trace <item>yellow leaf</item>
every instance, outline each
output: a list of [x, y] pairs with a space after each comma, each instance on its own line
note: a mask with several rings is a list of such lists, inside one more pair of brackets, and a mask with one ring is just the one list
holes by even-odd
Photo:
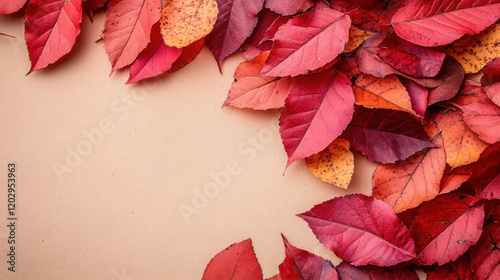
[[485, 67], [487, 63], [496, 58], [500, 57], [500, 24], [496, 24], [488, 28], [479, 34], [475, 35], [466, 36], [456, 41], [447, 48], [445, 52], [456, 59], [463, 67], [466, 73], [476, 73]]
[[342, 188], [347, 189], [352, 177], [354, 170], [354, 155], [349, 149], [350, 145], [348, 141], [344, 139], [338, 138], [324, 150], [305, 159], [307, 166], [314, 175], [323, 181], [330, 183]]
[[344, 53], [352, 52], [353, 51], [357, 48], [369, 37], [373, 34], [372, 32], [368, 32], [363, 30], [361, 30], [353, 26], [351, 26], [349, 32], [349, 39], [347, 43], [343, 52]]
[[204, 37], [211, 32], [218, 16], [218, 6], [216, 0], [167, 0], [163, 9], [160, 21], [162, 35], [165, 42], [168, 46], [180, 48], [184, 47]]

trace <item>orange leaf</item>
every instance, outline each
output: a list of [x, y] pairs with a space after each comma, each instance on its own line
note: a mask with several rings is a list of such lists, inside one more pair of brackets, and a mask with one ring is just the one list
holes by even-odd
[[160, 21], [161, 25], [161, 31], [164, 41], [168, 46], [180, 48], [184, 47], [204, 37], [211, 32], [218, 16], [218, 6], [216, 0], [167, 0], [167, 1], [163, 9]]
[[[383, 164], [378, 166], [374, 172], [372, 181], [373, 187], [372, 195], [376, 198], [382, 200], [391, 206], [397, 214], [398, 213], [416, 207], [425, 201], [431, 200], [437, 196], [440, 190], [440, 183], [446, 168], [445, 153], [442, 147], [443, 138], [438, 134], [435, 141], [438, 148], [432, 148], [418, 153], [406, 160], [397, 162], [393, 164]], [[430, 135], [436, 135], [438, 129], [426, 127], [426, 130], [434, 130]]]
[[486, 143], [479, 139], [477, 135], [467, 127], [463, 120], [460, 112], [451, 109], [449, 110], [445, 110], [439, 113], [434, 119], [438, 127], [442, 132], [444, 147], [446, 154], [446, 162], [453, 168], [474, 162], [478, 160], [482, 151], [488, 146]]
[[447, 48], [445, 52], [456, 59], [463, 67], [466, 73], [476, 73], [485, 67], [487, 63], [495, 58], [500, 57], [500, 24], [497, 24], [490, 27], [479, 34], [466, 36], [456, 41]]
[[352, 177], [354, 170], [354, 154], [349, 150], [350, 144], [346, 139], [337, 138], [324, 150], [305, 159], [307, 165], [310, 171], [317, 177], [323, 181], [330, 183], [342, 188], [347, 189]]
[[357, 106], [361, 105], [367, 108], [377, 108], [398, 110], [408, 112], [416, 116], [417, 115], [412, 108], [410, 97], [404, 86], [395, 75], [389, 75], [383, 78], [379, 78], [371, 75], [361, 74], [357, 79], [353, 87]]
[[343, 53], [346, 53], [351, 52], [358, 48], [363, 42], [373, 34], [372, 32], [361, 30], [353, 26], [351, 26], [349, 30], [349, 38], [348, 42], [347, 42], [344, 50]]

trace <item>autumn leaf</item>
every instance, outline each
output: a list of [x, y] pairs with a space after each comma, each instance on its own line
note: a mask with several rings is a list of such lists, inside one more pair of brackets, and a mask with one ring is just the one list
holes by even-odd
[[411, 114], [416, 115], [415, 111], [413, 111], [409, 94], [403, 85], [396, 76], [390, 75], [383, 78], [378, 78], [372, 75], [360, 74], [356, 80], [353, 86], [356, 102], [356, 104], [368, 108], [392, 109], [407, 112]]
[[418, 280], [419, 278], [417, 274], [413, 271], [407, 268], [401, 267], [389, 267], [365, 266], [354, 266], [345, 262], [343, 262], [336, 267], [339, 279], [344, 280], [372, 280], [376, 279], [393, 280]]
[[481, 237], [476, 245], [471, 247], [471, 255], [472, 263], [475, 279], [479, 280], [500, 279], [500, 226], [498, 223], [493, 223], [486, 226]]
[[490, 62], [484, 69], [483, 74], [484, 74], [481, 78], [481, 82], [487, 95], [491, 100], [494, 103], [498, 106], [500, 106], [500, 57]]
[[321, 243], [345, 261], [356, 266], [372, 264], [379, 266], [389, 266], [413, 259], [415, 255], [413, 240], [409, 232], [388, 205], [381, 201], [363, 195], [357, 194], [332, 199], [315, 206], [307, 212], [298, 215], [307, 222]]
[[460, 108], [463, 112], [463, 119], [468, 127], [478, 135], [480, 139], [488, 143], [492, 144], [496, 142], [500, 141], [500, 108], [492, 102], [488, 100], [474, 102], [468, 105], [460, 106]]
[[395, 69], [409, 75], [416, 77], [432, 77], [438, 74], [442, 66], [445, 56], [445, 54], [435, 50], [419, 46], [403, 40], [392, 34], [390, 34], [377, 46], [376, 51], [379, 57]]
[[437, 198], [422, 205], [411, 227], [411, 232], [415, 239], [415, 243], [418, 259], [425, 265], [430, 265], [435, 263], [441, 265], [455, 260], [477, 242], [482, 232], [484, 213], [483, 206], [475, 206], [471, 207], [472, 197], [464, 194], [450, 193], [436, 197]]
[[[440, 190], [440, 183], [443, 176], [446, 165], [444, 149], [440, 148], [433, 148], [420, 152], [406, 160], [397, 162], [393, 164], [384, 164], [377, 167], [373, 174], [372, 183], [373, 187], [372, 196], [385, 202], [390, 206], [398, 213], [417, 206], [424, 202], [435, 198], [438, 194]], [[435, 142], [438, 147], [442, 147], [442, 137], [435, 131], [430, 130], [432, 134], [437, 135]]]
[[262, 271], [254, 252], [251, 240], [247, 239], [239, 243], [236, 243], [215, 255], [210, 261], [205, 269], [202, 279], [203, 280], [262, 280], [263, 276]]
[[332, 264], [328, 261], [304, 250], [297, 248], [290, 244], [286, 238], [282, 235], [285, 248], [285, 259], [279, 266], [279, 274], [278, 279], [317, 280], [325, 279], [332, 280], [338, 279], [337, 272]]
[[[422, 85], [427, 86], [429, 86], [433, 89], [429, 89], [428, 106], [435, 104], [442, 101], [448, 100], [454, 97], [459, 91], [465, 76], [464, 70], [458, 62], [451, 57], [447, 57], [444, 62], [441, 71], [435, 79], [427, 79], [426, 81], [420, 80], [413, 80]], [[426, 83], [431, 83], [428, 85]]]
[[82, 19], [82, 0], [31, 0], [27, 6], [25, 16], [25, 38], [31, 63], [31, 68], [29, 73], [42, 69], [55, 62], [70, 51], [75, 43], [76, 39], [80, 32], [80, 23]]
[[306, 76], [302, 76], [298, 77], [285, 102], [286, 106], [280, 118], [280, 132], [283, 143], [288, 156], [287, 166], [299, 158], [304, 158], [322, 150], [341, 134], [351, 120], [354, 109], [354, 98], [350, 80], [343, 74], [339, 72], [330, 70]]
[[151, 41], [148, 45], [139, 55], [130, 67], [130, 76], [126, 84], [134, 83], [144, 79], [154, 77], [162, 74], [166, 72], [171, 68], [173, 64], [180, 56], [182, 52], [182, 49], [167, 46], [164, 42], [160, 32], [159, 22], [152, 27]]
[[488, 97], [485, 92], [482, 86], [478, 82], [471, 80], [465, 80], [462, 85], [461, 89], [453, 99], [448, 101], [458, 107], [467, 105], [475, 102], [482, 101], [486, 100]]
[[211, 32], [218, 16], [218, 8], [216, 0], [167, 0], [162, 10], [160, 22], [161, 24], [161, 32], [166, 45], [179, 48], [185, 47], [194, 42], [204, 37]]
[[263, 7], [264, 0], [249, 1], [241, 0], [217, 0], [219, 12], [213, 31], [206, 36], [206, 44], [212, 52], [220, 68], [224, 59], [240, 48], [245, 41], [251, 34], [257, 23], [258, 19], [257, 15]]
[[428, 89], [412, 80], [407, 79], [402, 81], [403, 84], [407, 92], [409, 93], [412, 106], [412, 108], [416, 113], [419, 117], [424, 118], [427, 107], [429, 94]]
[[266, 35], [269, 29], [277, 19], [282, 17], [280, 15], [268, 9], [262, 9], [259, 14], [259, 18], [257, 24], [252, 33], [245, 41], [241, 48], [244, 56], [249, 60], [254, 58], [259, 55], [263, 52], [270, 50], [272, 46], [272, 42], [266, 39]]
[[241, 108], [250, 108], [256, 110], [262, 110], [282, 108], [285, 104], [285, 100], [296, 79], [288, 77], [269, 77], [261, 76], [260, 72], [269, 53], [270, 52], [264, 52], [252, 60], [242, 62], [236, 69], [234, 75], [235, 80], [231, 86], [228, 96], [223, 106], [231, 106]]
[[355, 58], [358, 65], [360, 71], [366, 74], [369, 74], [381, 78], [393, 74], [399, 74], [399, 72], [388, 64], [381, 58], [377, 55], [377, 46], [381, 44], [384, 40], [387, 35], [385, 34], [374, 34], [363, 43], [360, 47], [356, 53]]
[[473, 205], [477, 202], [482, 199], [489, 200], [495, 199], [500, 200], [500, 174], [499, 174], [485, 187], [483, 191], [476, 196], [472, 203]]
[[467, 252], [454, 262], [450, 262], [446, 264], [441, 266], [433, 267], [427, 271], [427, 280], [452, 280], [456, 279], [469, 280], [474, 280], [474, 276], [472, 271], [470, 255]]
[[275, 35], [272, 48], [269, 57], [264, 66], [261, 73], [267, 76], [296, 76], [321, 67], [335, 59], [343, 50], [348, 40], [349, 36], [350, 19], [347, 15], [328, 8], [324, 8], [315, 11], [302, 14], [295, 17], [279, 28]]
[[445, 51], [447, 54], [455, 58], [463, 67], [466, 73], [476, 73], [485, 67], [487, 63], [496, 58], [500, 57], [500, 24], [495, 24], [485, 30], [479, 34], [475, 35], [465, 36], [447, 47]]
[[27, 1], [28, 0], [3, 0], [5, 1], [0, 1], [0, 15], [5, 14], [11, 14], [16, 12], [23, 8]]
[[342, 188], [347, 189], [354, 172], [354, 155], [349, 149], [350, 146], [349, 141], [341, 138], [337, 138], [324, 150], [316, 154], [307, 157], [305, 161], [310, 171], [321, 180], [335, 185]]
[[301, 0], [287, 1], [286, 4], [281, 0], [265, 0], [265, 7], [279, 14], [284, 15], [291, 15], [299, 13], [304, 12], [309, 9], [314, 5], [314, 0]]
[[177, 59], [172, 65], [168, 71], [170, 73], [178, 70], [182, 68], [194, 60], [201, 51], [204, 45], [205, 41], [205, 39], [201, 39], [181, 49], [181, 54]]
[[374, 33], [367, 31], [361, 30], [353, 26], [351, 26], [349, 30], [349, 39], [342, 53], [347, 53], [351, 52], [355, 50], [368, 38], [374, 34]]
[[417, 152], [426, 148], [434, 147], [434, 145], [429, 139], [421, 124], [415, 120], [412, 116], [407, 113], [393, 110], [375, 109], [366, 109], [362, 107], [358, 107], [355, 111], [353, 119], [346, 130], [343, 136], [350, 141], [354, 149], [360, 152], [369, 159], [376, 162], [385, 163], [393, 163], [396, 161], [405, 159]]
[[477, 34], [497, 21], [500, 17], [500, 2], [497, 0], [446, 0], [437, 2], [430, 0], [417, 0], [410, 3], [396, 12], [392, 18], [391, 23], [398, 36], [412, 43], [423, 46], [440, 46], [448, 44], [458, 39], [466, 34]]
[[467, 172], [459, 173], [455, 171], [451, 170], [451, 169], [448, 165], [446, 168], [442, 179], [439, 193], [442, 194], [449, 193], [457, 189], [471, 177], [471, 172]]
[[444, 147], [446, 154], [446, 162], [453, 168], [471, 163], [478, 160], [482, 152], [487, 146], [487, 144], [478, 138], [476, 134], [468, 128], [463, 120], [460, 112], [451, 109], [449, 110], [444, 110], [439, 112], [434, 118], [438, 127], [442, 132]]
[[112, 66], [112, 72], [122, 68], [132, 63], [142, 50], [146, 48], [150, 38], [152, 26], [159, 20], [160, 16], [161, 0], [130, 0], [126, 1], [116, 0], [111, 0], [108, 4], [103, 35], [105, 48]]

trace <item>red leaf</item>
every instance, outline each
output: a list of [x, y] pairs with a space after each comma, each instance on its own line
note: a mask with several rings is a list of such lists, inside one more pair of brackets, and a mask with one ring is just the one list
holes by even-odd
[[417, 77], [432, 77], [438, 74], [442, 66], [446, 54], [434, 50], [416, 45], [401, 39], [392, 34], [387, 36], [384, 40], [376, 49], [377, 55], [391, 66], [403, 73]]
[[446, 166], [445, 153], [442, 148], [442, 138], [438, 135], [436, 142], [439, 148], [433, 148], [420, 152], [406, 160], [390, 164], [379, 165], [375, 171], [372, 178], [373, 190], [372, 195], [376, 198], [382, 200], [392, 207], [396, 213], [418, 206], [423, 202], [430, 200], [436, 197], [440, 190], [440, 183]]
[[500, 141], [500, 107], [499, 107], [489, 100], [485, 100], [483, 101], [475, 102], [464, 106], [460, 106], [460, 108], [464, 113], [463, 118], [468, 127], [478, 135], [480, 139], [488, 143], [492, 144], [496, 142]]
[[[440, 72], [434, 81], [430, 81], [431, 84], [437, 82], [437, 84], [429, 86], [434, 89], [429, 90], [428, 105], [429, 106], [438, 102], [451, 99], [457, 94], [461, 86], [465, 76], [465, 73], [462, 66], [454, 59], [450, 57], [447, 57], [444, 62], [443, 66]], [[420, 81], [416, 80], [417, 84]], [[426, 86], [425, 83], [422, 85]]]
[[250, 238], [239, 243], [235, 243], [217, 254], [211, 259], [206, 268], [203, 275], [202, 280], [262, 280], [263, 276], [262, 271], [254, 252]]
[[330, 70], [306, 76], [302, 76], [298, 77], [286, 100], [286, 105], [280, 119], [280, 131], [284, 146], [288, 156], [287, 166], [297, 159], [306, 157], [319, 152], [329, 145], [334, 139], [338, 137], [351, 121], [354, 109], [354, 97], [350, 80], [343, 74], [339, 72]]
[[488, 63], [483, 72], [484, 74], [481, 79], [481, 84], [483, 85], [487, 95], [496, 105], [500, 106], [500, 58], [497, 58], [492, 61]]
[[328, 248], [345, 261], [357, 266], [371, 264], [379, 266], [390, 266], [415, 258], [414, 243], [410, 233], [389, 206], [383, 202], [363, 195], [359, 194], [336, 198], [315, 206], [307, 212], [298, 215], [306, 220], [318, 239]]
[[418, 280], [419, 278], [417, 274], [413, 271], [405, 267], [397, 267], [385, 268], [373, 266], [354, 266], [349, 264], [345, 262], [343, 262], [336, 267], [340, 280], [373, 280], [377, 279], [384, 280]]
[[412, 80], [407, 79], [402, 82], [410, 96], [412, 108], [422, 119], [424, 117], [427, 108], [428, 100], [428, 94], [429, 96], [428, 90], [424, 86], [420, 85]]
[[31, 63], [30, 72], [42, 69], [55, 62], [70, 51], [75, 43], [76, 38], [80, 32], [80, 23], [82, 19], [82, 0], [31, 0], [28, 5], [25, 14], [25, 37]]
[[245, 41], [241, 48], [243, 51], [244, 56], [248, 59], [252, 59], [264, 51], [269, 51], [272, 46], [272, 42], [265, 40], [266, 33], [270, 26], [275, 22], [277, 18], [280, 18], [280, 15], [267, 9], [262, 9], [259, 14], [259, 18], [256, 26], [251, 35]]
[[479, 193], [473, 201], [472, 204], [476, 203], [477, 202], [482, 199], [489, 200], [495, 199], [500, 200], [500, 174], [488, 184], [481, 193]]
[[265, 7], [273, 11], [282, 15], [291, 15], [306, 11], [314, 5], [314, 1], [312, 0], [301, 0], [287, 1], [286, 4], [281, 0], [266, 0], [265, 3]]
[[174, 72], [182, 68], [194, 60], [201, 51], [203, 46], [204, 46], [205, 40], [204, 38], [198, 40], [183, 48], [182, 47], [182, 52], [181, 54], [168, 71], [169, 73]]
[[146, 48], [139, 55], [130, 67], [130, 76], [126, 84], [134, 83], [141, 80], [157, 76], [166, 72], [170, 69], [174, 62], [178, 59], [182, 52], [182, 49], [167, 46], [164, 42], [160, 30], [160, 26], [157, 22], [152, 28], [151, 41]]
[[159, 20], [160, 16], [161, 0], [130, 0], [126, 1], [118, 0], [111, 0], [108, 5], [103, 36], [105, 47], [110, 61], [112, 65], [112, 72], [122, 68], [130, 64], [134, 61], [141, 51], [145, 49], [150, 40], [151, 30], [152, 26]]
[[412, 116], [407, 113], [392, 110], [376, 109], [366, 109], [363, 107], [358, 107], [355, 112], [353, 119], [344, 134], [344, 137], [349, 140], [353, 148], [357, 150], [371, 160], [382, 163], [393, 163], [398, 160], [403, 160], [415, 153], [426, 148], [434, 147], [434, 145], [429, 139], [421, 124], [415, 120]]
[[477, 280], [500, 279], [500, 223], [492, 223], [484, 228], [484, 231], [479, 241], [476, 245], [471, 247], [471, 255], [475, 278]]
[[475, 244], [481, 235], [484, 216], [484, 211], [482, 206], [478, 206], [470, 207], [473, 197], [466, 195], [453, 193], [449, 193], [437, 197], [437, 198], [422, 205], [411, 227], [411, 231], [414, 238], [419, 260], [425, 265], [430, 265], [436, 263], [441, 265], [455, 260], [466, 251], [471, 245]]
[[285, 100], [296, 78], [286, 77], [281, 78], [277, 77], [268, 77], [260, 76], [260, 72], [269, 52], [265, 52], [252, 60], [246, 61], [240, 64], [235, 71], [234, 77], [235, 81], [231, 86], [228, 97], [222, 106], [231, 106], [241, 108], [250, 108], [256, 110], [262, 110], [282, 108], [285, 104]]
[[284, 241], [285, 249], [285, 259], [279, 266], [279, 279], [316, 280], [324, 279], [333, 280], [338, 279], [337, 272], [332, 264], [328, 261], [304, 250], [299, 249], [290, 244], [286, 238], [282, 236]]
[[0, 14], [11, 14], [16, 12], [23, 8], [27, 1], [28, 0], [4, 0], [0, 1]]
[[427, 280], [454, 280], [458, 279], [463, 280], [474, 280], [474, 276], [472, 270], [470, 256], [467, 252], [458, 259], [456, 261], [448, 263], [444, 265], [431, 268], [427, 273]]
[[261, 73], [268, 76], [296, 76], [320, 68], [335, 59], [342, 51], [349, 38], [349, 30], [351, 22], [349, 16], [334, 10], [328, 8], [324, 8], [311, 12], [307, 12], [291, 19], [279, 29], [275, 35], [272, 49], [268, 59]]
[[426, 46], [439, 46], [448, 44], [458, 39], [466, 34], [477, 34], [495, 22], [500, 18], [500, 2], [497, 0], [446, 0], [437, 2], [433, 0], [416, 0], [407, 5], [393, 15], [391, 23], [397, 34], [402, 38], [417, 45]]
[[385, 40], [386, 34], [374, 34], [363, 43], [356, 53], [356, 61], [361, 72], [372, 75], [378, 77], [384, 77], [388, 75], [395, 74], [399, 74], [399, 72], [388, 64], [382, 59], [378, 56], [377, 51], [377, 46], [381, 44]]
[[475, 81], [469, 80], [465, 80], [460, 90], [456, 96], [451, 100], [449, 102], [458, 106], [458, 107], [470, 104], [478, 101], [482, 101], [488, 98], [485, 92], [479, 83]]
[[206, 44], [212, 52], [220, 68], [223, 60], [240, 48], [245, 41], [251, 34], [257, 24], [258, 19], [257, 15], [262, 8], [263, 8], [264, 0], [247, 1], [243, 0], [217, 0], [219, 8], [219, 14], [217, 20], [211, 33], [206, 36]]
[[451, 170], [451, 167], [447, 166], [444, 173], [443, 178], [441, 181], [441, 184], [439, 193], [442, 194], [451, 192], [458, 189], [460, 186], [470, 178], [471, 174], [470, 172], [460, 173], [456, 172], [456, 170]]

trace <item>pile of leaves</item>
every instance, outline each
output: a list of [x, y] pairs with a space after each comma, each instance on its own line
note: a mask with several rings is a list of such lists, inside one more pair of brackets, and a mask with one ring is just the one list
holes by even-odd
[[[205, 45], [211, 50], [220, 68], [225, 58], [241, 50], [247, 59], [238, 66], [224, 106], [262, 110], [281, 109], [280, 132], [288, 159], [287, 166], [303, 158], [315, 176], [338, 187], [347, 188], [354, 171], [354, 151], [379, 164], [373, 175], [371, 197], [358, 194], [336, 198], [315, 206], [299, 216], [306, 221], [320, 242], [344, 261], [335, 268], [329, 261], [293, 246], [283, 237], [286, 257], [279, 267], [279, 274], [269, 279], [418, 279], [415, 269], [425, 270], [428, 279], [500, 279], [500, 167], [500, 0], [403, 0], [278, 1], [274, 0], [168, 0], [163, 5], [161, 0], [33, 0], [11, 0], [0, 3], [0, 14], [21, 13], [25, 15], [25, 37], [32, 66], [30, 72], [42, 69], [55, 62], [71, 50], [79, 33], [83, 14], [106, 10], [106, 16], [102, 38], [113, 72], [129, 66], [130, 76], [127, 83], [133, 83], [180, 69], [193, 60]], [[250, 239], [233, 245], [216, 255], [208, 264], [202, 279], [263, 279]]]

